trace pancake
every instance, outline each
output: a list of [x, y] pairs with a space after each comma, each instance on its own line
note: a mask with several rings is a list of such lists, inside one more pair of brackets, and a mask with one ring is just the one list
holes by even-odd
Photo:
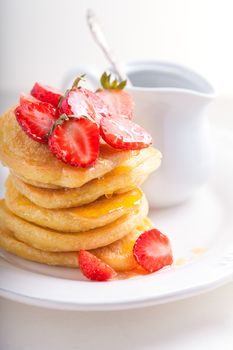
[[136, 240], [139, 236], [143, 232], [152, 228], [153, 226], [151, 222], [148, 218], [144, 218], [139, 226], [138, 226], [130, 233], [121, 239], [105, 247], [100, 248], [90, 251], [110, 266], [117, 271], [127, 271], [137, 267], [137, 264], [134, 258], [133, 253], [133, 247]]
[[160, 152], [152, 147], [136, 151], [116, 150], [102, 141], [100, 147], [100, 154], [94, 166], [87, 168], [73, 167], [57, 159], [50, 151], [47, 145], [36, 142], [26, 135], [17, 122], [13, 107], [0, 118], [0, 159], [9, 169], [12, 175], [8, 179], [6, 185], [6, 200], [0, 200], [0, 247], [11, 253], [28, 260], [55, 266], [78, 267], [78, 252], [82, 249], [90, 251], [108, 264], [117, 271], [128, 271], [138, 266], [133, 256], [133, 247], [136, 239], [143, 232], [153, 226], [147, 217], [148, 212], [148, 203], [142, 191], [137, 187], [146, 179], [149, 174], [160, 166], [161, 156]]
[[148, 204], [145, 197], [143, 195], [139, 208], [130, 212], [111, 223], [105, 226], [83, 232], [75, 233], [60, 232], [38, 226], [28, 222], [14, 215], [6, 206], [4, 200], [0, 200], [0, 223], [15, 234], [13, 235], [19, 240], [33, 247], [46, 251], [58, 252], [77, 251], [81, 249], [93, 249], [105, 246], [118, 240], [130, 233], [133, 229], [139, 225], [148, 212]]
[[[0, 227], [0, 247], [13, 254], [28, 260], [49, 265], [69, 267], [78, 268], [78, 252], [50, 252], [44, 251], [31, 247], [15, 238], [13, 233], [5, 227]], [[102, 259], [117, 271], [127, 271], [136, 267], [137, 265], [132, 253], [132, 248], [135, 241], [140, 234], [142, 232], [150, 228], [151, 224], [148, 219], [144, 219], [141, 224], [121, 240], [113, 243], [108, 246], [92, 251], [91, 252]]]
[[[124, 161], [119, 165], [109, 172], [105, 174], [101, 177], [96, 178], [96, 180], [100, 180], [104, 178], [109, 175], [109, 176], [113, 176], [122, 174], [127, 173], [146, 163], [149, 169], [148, 174], [156, 169], [160, 166], [161, 162], [161, 153], [153, 147], [149, 147], [149, 148], [138, 151], [130, 158]], [[28, 185], [30, 185], [39, 189], [48, 189], [48, 190], [52, 189], [62, 190], [77, 189], [73, 188], [63, 187], [55, 185], [42, 183], [37, 181], [30, 180], [22, 175], [17, 174], [11, 169], [10, 171], [14, 178], [16, 178]], [[82, 187], [92, 182], [90, 181], [80, 187]]]
[[12, 169], [10, 169], [10, 173], [13, 177], [18, 179], [22, 181], [26, 184], [31, 185], [38, 188], [47, 189], [51, 190], [54, 189], [62, 189], [62, 187], [54, 185], [41, 183], [42, 182], [33, 181], [24, 177], [21, 175], [14, 173]]
[[47, 209], [37, 206], [19, 192], [15, 187], [10, 177], [9, 177], [6, 183], [6, 187], [5, 202], [8, 208], [11, 212], [27, 221], [31, 222], [43, 227], [47, 227], [58, 231], [75, 232], [85, 231], [106, 225], [114, 221], [133, 210], [139, 208], [142, 196], [142, 191], [136, 188], [132, 191], [121, 194], [115, 195], [110, 198], [101, 198], [96, 201], [81, 207], [65, 209]]
[[[27, 180], [32, 184], [43, 184], [43, 187], [48, 186], [56, 186], [72, 188], [77, 188], [94, 179], [101, 177], [123, 163], [128, 160], [131, 165], [135, 162], [135, 157], [141, 158], [149, 149], [145, 149], [140, 151], [127, 151], [117, 150], [112, 148], [106, 144], [101, 144], [100, 151], [100, 155], [95, 165], [87, 169], [73, 167], [58, 160], [50, 151], [46, 145], [37, 142], [28, 137], [18, 124], [14, 114], [13, 109], [9, 109], [0, 120], [0, 158], [5, 165], [9, 167], [14, 174], [22, 178]], [[160, 159], [160, 154], [158, 151], [158, 156]]]
[[148, 153], [149, 157], [136, 167], [130, 170], [125, 166], [120, 166], [99, 179], [96, 179], [89, 182], [81, 187], [73, 189], [62, 189], [58, 190], [44, 189], [27, 184], [16, 177], [13, 177], [14, 184], [18, 191], [35, 204], [42, 207], [50, 209], [55, 209], [75, 207], [90, 203], [105, 195], [108, 197], [115, 193], [121, 193], [129, 191], [136, 187], [140, 186], [151, 172], [155, 170], [159, 166], [160, 162], [156, 156], [156, 152], [152, 147]]
[[37, 249], [30, 246], [20, 241], [15, 238], [13, 233], [5, 227], [1, 225], [0, 232], [0, 247], [9, 252], [19, 257], [21, 257], [27, 260], [45, 264], [50, 265], [70, 267], [77, 267], [78, 265], [77, 252], [48, 252]]

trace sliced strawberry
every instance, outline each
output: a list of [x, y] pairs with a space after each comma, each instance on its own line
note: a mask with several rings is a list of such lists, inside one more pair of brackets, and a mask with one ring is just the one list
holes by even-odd
[[79, 118], [69, 118], [68, 120], [64, 120], [62, 124], [57, 125], [49, 138], [49, 147], [51, 151], [56, 157], [64, 162], [69, 164], [73, 166], [81, 167], [85, 167], [90, 166], [95, 162], [99, 154], [99, 131], [97, 126], [94, 122], [84, 117]]
[[134, 256], [139, 265], [140, 265], [146, 270], [151, 273], [156, 271], [162, 268], [167, 265], [171, 265], [173, 261], [172, 251], [168, 237], [166, 236], [156, 229], [152, 229], [145, 232], [140, 235], [135, 243], [133, 250]]
[[94, 255], [87, 251], [83, 250], [82, 249], [79, 253], [79, 263], [80, 269], [82, 272], [84, 276], [93, 281], [106, 281], [111, 279], [116, 276], [116, 272], [108, 265]]
[[40, 84], [41, 83], [36, 82], [33, 87], [31, 91], [31, 95], [43, 102], [45, 102], [49, 103], [55, 107], [57, 107], [60, 99], [62, 97], [63, 93], [57, 89], [53, 88], [49, 86]]
[[27, 103], [36, 102], [40, 102], [40, 101], [31, 95], [29, 94], [21, 93], [20, 96], [20, 105]]
[[51, 129], [56, 119], [56, 113], [55, 109], [50, 104], [38, 101], [39, 102], [31, 102], [34, 97], [26, 99], [26, 95], [21, 95], [21, 105], [16, 108], [15, 111], [16, 118], [19, 124], [28, 136], [29, 136], [36, 141], [42, 143], [47, 143], [47, 136]]
[[60, 114], [73, 115], [74, 115], [78, 117], [82, 116], [86, 116], [91, 117], [94, 121], [95, 117], [95, 113], [94, 109], [92, 105], [88, 100], [85, 93], [80, 89], [82, 88], [73, 88], [70, 90], [68, 90], [64, 98], [63, 98], [59, 107], [59, 110]]
[[123, 118], [131, 119], [133, 118], [133, 114], [134, 104], [132, 97], [125, 91], [116, 89], [104, 89], [96, 93], [104, 102], [107, 106], [110, 113], [110, 114], [125, 117]]
[[100, 123], [101, 118], [104, 117], [110, 117], [111, 115], [109, 109], [104, 101], [95, 93], [88, 89], [84, 88], [80, 88], [80, 92], [81, 90], [86, 96], [88, 100], [92, 105], [94, 109], [98, 123]]
[[150, 135], [140, 126], [131, 121], [131, 120], [120, 117], [114, 116], [113, 119], [106, 118], [102, 118], [100, 126], [100, 133], [105, 142], [112, 146], [114, 148], [128, 150], [137, 150], [148, 147], [152, 144], [152, 139]]
[[99, 125], [101, 120], [102, 116], [109, 116], [110, 114], [106, 105], [96, 94], [89, 90], [84, 88], [78, 88], [74, 87], [66, 93], [66, 96], [62, 100], [59, 109], [60, 114], [80, 116], [84, 115], [89, 117]]

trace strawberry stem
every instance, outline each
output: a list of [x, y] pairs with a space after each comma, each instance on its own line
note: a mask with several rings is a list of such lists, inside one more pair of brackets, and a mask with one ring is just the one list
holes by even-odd
[[66, 91], [63, 96], [60, 97], [59, 102], [57, 107], [58, 111], [64, 99], [68, 96], [69, 90], [66, 90]]
[[95, 123], [93, 119], [87, 115], [79, 115], [81, 116], [73, 115], [68, 115], [64, 113], [62, 114], [61, 114], [59, 118], [55, 121], [49, 133], [45, 135], [45, 138], [49, 138], [49, 137], [53, 132], [55, 128], [59, 125], [61, 125], [65, 122], [63, 121], [67, 121], [71, 119], [77, 119], [84, 118], [88, 119], [94, 123]]
[[56, 127], [57, 126], [63, 124], [63, 123], [65, 120], [69, 120], [69, 116], [65, 115], [67, 114], [63, 114], [56, 120], [51, 128], [51, 129], [48, 134], [47, 133], [45, 137], [48, 138], [49, 138], [49, 137], [53, 132]]
[[85, 74], [81, 74], [83, 75], [78, 76], [74, 81], [72, 85], [72, 88], [76, 88], [74, 87], [78, 88], [80, 86], [78, 86], [80, 82], [81, 81], [85, 81], [86, 79], [85, 78]]

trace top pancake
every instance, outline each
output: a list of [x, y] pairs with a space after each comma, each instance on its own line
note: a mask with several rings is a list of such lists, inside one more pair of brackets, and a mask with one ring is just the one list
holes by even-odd
[[[14, 109], [9, 109], [0, 120], [0, 158], [4, 165], [10, 168], [15, 175], [23, 179], [29, 183], [35, 184], [42, 187], [56, 187], [74, 188], [79, 187], [92, 180], [101, 177], [115, 168], [125, 162], [130, 162], [130, 166], [134, 166], [134, 159], [142, 157], [150, 149], [146, 149], [139, 151], [124, 151], [114, 149], [105, 144], [101, 144], [100, 151], [100, 155], [95, 165], [86, 169], [73, 167], [64, 163], [53, 156], [46, 145], [37, 142], [28, 137], [18, 124], [14, 114]], [[157, 150], [157, 156], [160, 160], [161, 154]]]
[[156, 157], [153, 152], [156, 149], [150, 148], [151, 153], [148, 154], [148, 159], [144, 159], [142, 163], [132, 169], [129, 169], [125, 166], [119, 166], [112, 171], [98, 179], [95, 179], [78, 188], [52, 189], [36, 187], [24, 182], [17, 177], [13, 176], [11, 178], [18, 191], [32, 202], [38, 206], [50, 209], [55, 209], [68, 208], [80, 206], [90, 203], [103, 196], [109, 198], [113, 195], [111, 194], [128, 192], [134, 188], [140, 186], [151, 172], [155, 170], [160, 165]]

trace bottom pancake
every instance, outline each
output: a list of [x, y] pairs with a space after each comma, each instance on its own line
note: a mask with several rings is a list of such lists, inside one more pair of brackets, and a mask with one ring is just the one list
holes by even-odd
[[0, 227], [0, 247], [9, 252], [15, 255], [30, 261], [32, 261], [49, 265], [59, 266], [74, 267], [78, 267], [77, 258], [77, 252], [49, 252], [40, 250], [32, 247], [16, 239], [11, 231], [4, 227]]
[[148, 210], [148, 204], [144, 195], [138, 208], [130, 213], [123, 216], [111, 223], [105, 226], [87, 231], [75, 233], [60, 232], [38, 226], [28, 222], [16, 216], [7, 209], [4, 200], [0, 201], [0, 220], [2, 227], [5, 227], [14, 233], [14, 236], [19, 240], [35, 248], [40, 249], [45, 251], [56, 252], [77, 251], [83, 249], [88, 250], [106, 246], [122, 238], [131, 232], [134, 228], [140, 224], [143, 218], [147, 216]]
[[[49, 252], [40, 250], [32, 247], [16, 239], [11, 231], [6, 228], [0, 227], [0, 247], [9, 252], [17, 256], [27, 260], [45, 264], [54, 266], [73, 267], [73, 268], [78, 267], [78, 252]], [[100, 258], [117, 271], [128, 271], [135, 268], [137, 264], [133, 256], [132, 249], [137, 237], [146, 230], [150, 229], [152, 225], [149, 219], [146, 218], [142, 220], [141, 224], [130, 233], [122, 239], [115, 242], [105, 247], [90, 251]]]

